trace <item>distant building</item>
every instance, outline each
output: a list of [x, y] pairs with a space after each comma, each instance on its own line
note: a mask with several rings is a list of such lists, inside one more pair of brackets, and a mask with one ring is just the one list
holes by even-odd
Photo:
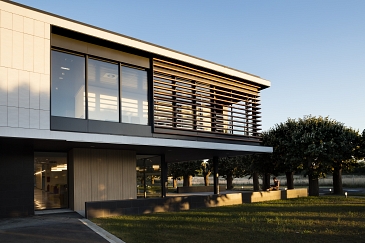
[[260, 146], [260, 90], [270, 86], [270, 82], [257, 76], [240, 71], [146, 42], [8, 1], [0, 1], [0, 200], [0, 217], [33, 215], [36, 210], [55, 208], [68, 208], [81, 212], [86, 201], [122, 199], [133, 199], [146, 193], [144, 185], [156, 186], [163, 197], [166, 193], [165, 184], [160, 182], [167, 179], [166, 163], [208, 158], [270, 152], [272, 148]]

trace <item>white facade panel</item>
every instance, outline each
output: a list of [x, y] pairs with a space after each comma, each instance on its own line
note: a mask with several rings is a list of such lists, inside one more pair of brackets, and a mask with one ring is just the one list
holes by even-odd
[[33, 36], [28, 34], [24, 34], [24, 43], [23, 41], [24, 49], [24, 53], [23, 64], [24, 70], [31, 71], [33, 71], [34, 61], [34, 40], [33, 42], [34, 37]]
[[7, 106], [8, 92], [8, 83], [7, 76], [8, 78], [7, 72], [8, 74], [7, 68], [4, 67], [0, 67], [0, 106]]
[[0, 66], [9, 67], [13, 66], [12, 65], [12, 42], [13, 38], [12, 34], [12, 30], [3, 28], [0, 28]]
[[7, 111], [8, 113], [7, 109], [7, 106], [4, 106], [0, 105], [0, 126], [5, 126], [6, 128], [8, 120]]
[[24, 17], [24, 33], [31, 35], [34, 35], [34, 20], [26, 17]]
[[30, 128], [39, 129], [40, 123], [40, 114], [39, 110], [32, 109], [28, 110], [30, 111], [30, 122], [29, 126]]
[[44, 62], [44, 74], [50, 74], [50, 67], [51, 69], [50, 64], [51, 66], [50, 61], [51, 56], [50, 55], [51, 51], [49, 50], [51, 50], [50, 41], [49, 39], [44, 39], [44, 60], [43, 58]]
[[12, 13], [7, 11], [1, 10], [0, 19], [1, 17], [0, 22], [0, 27], [10, 29], [12, 29]]
[[40, 85], [40, 109], [49, 111], [50, 109], [50, 77], [49, 75], [41, 74]]
[[14, 107], [18, 107], [18, 98], [19, 76], [19, 71], [15, 69], [9, 68], [8, 71], [8, 94], [8, 106]]
[[39, 99], [40, 81], [40, 76], [42, 76], [38, 73], [30, 73], [30, 108], [35, 109], [39, 109]]
[[18, 121], [19, 121], [18, 117], [19, 119], [19, 114], [18, 107], [8, 107], [8, 126], [11, 127], [17, 127], [19, 126]]
[[12, 67], [18, 69], [23, 69], [24, 54], [23, 50], [24, 46], [23, 33], [15, 31], [13, 31], [13, 35], [12, 52]]
[[23, 108], [19, 108], [19, 127], [24, 128], [29, 128], [30, 120], [30, 113], [29, 109]]
[[41, 110], [39, 111], [40, 117], [40, 121], [39, 128], [42, 129], [46, 130], [48, 129], [49, 131], [50, 127], [50, 113], [49, 111], [45, 111]]
[[44, 39], [36, 36], [34, 36], [34, 53], [33, 60], [34, 68], [34, 72], [40, 73], [44, 73], [45, 62], [44, 60], [45, 54], [44, 49], [45, 49], [44, 45], [45, 43]]
[[12, 17], [13, 17], [12, 21], [13, 19], [13, 24], [12, 29], [15, 31], [23, 33], [24, 23], [23, 16], [17, 15], [18, 14], [13, 14]]
[[[29, 108], [30, 98], [30, 77], [29, 72], [20, 70], [22, 71], [19, 71], [19, 107], [28, 108]], [[29, 114], [29, 111], [28, 112]]]
[[50, 40], [51, 32], [51, 27], [49, 23], [44, 23], [44, 29], [45, 27], [44, 34], [44, 38]]
[[36, 20], [34, 22], [34, 36], [35, 36], [39, 37], [44, 38], [45, 31], [45, 27], [44, 22], [43, 22]]

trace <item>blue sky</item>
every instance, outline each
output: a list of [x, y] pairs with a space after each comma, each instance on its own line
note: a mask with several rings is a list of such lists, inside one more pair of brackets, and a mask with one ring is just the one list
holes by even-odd
[[266, 130], [278, 123], [283, 122], [289, 118], [299, 118], [306, 115], [327, 116], [361, 131], [365, 128], [365, 0], [259, 0], [255, 1], [251, 0], [179, 0], [143, 0], [124, 1], [118, 0], [72, 0], [17, 0], [16, 2], [146, 41], [254, 74], [271, 81], [272, 87], [262, 91], [262, 129]]

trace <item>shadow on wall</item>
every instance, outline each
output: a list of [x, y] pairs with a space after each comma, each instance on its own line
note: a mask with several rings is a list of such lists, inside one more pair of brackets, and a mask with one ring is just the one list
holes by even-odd
[[218, 195], [185, 196], [181, 196], [161, 198], [137, 199], [121, 200], [108, 201], [90, 202], [85, 202], [85, 216], [90, 219], [93, 218], [114, 216], [127, 215], [136, 215], [163, 212], [170, 212], [194, 209], [233, 205], [256, 202], [302, 197], [306, 197], [308, 195], [306, 187], [301, 189], [285, 190], [286, 191], [254, 192], [230, 193]]
[[87, 218], [105, 217], [123, 215], [134, 215], [163, 212], [169, 212], [202, 208], [213, 207], [228, 205], [241, 204], [242, 200], [240, 193], [236, 193], [232, 194], [215, 195], [199, 196], [182, 196], [162, 198], [135, 199], [107, 201], [89, 202], [85, 202], [85, 214]]
[[50, 129], [50, 82], [49, 75], [36, 74], [25, 71], [15, 71], [11, 69], [7, 70], [0, 69], [6, 73], [0, 75], [0, 126], [5, 127], [36, 129]]

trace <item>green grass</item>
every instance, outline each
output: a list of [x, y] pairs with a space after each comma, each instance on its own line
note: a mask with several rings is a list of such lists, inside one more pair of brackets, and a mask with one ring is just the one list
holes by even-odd
[[273, 201], [262, 203], [247, 204], [169, 213], [162, 213], [134, 216], [126, 216], [94, 219], [93, 222], [128, 243], [159, 242], [208, 242], [212, 243], [219, 242], [304, 242], [365, 242], [365, 198], [350, 198], [331, 196], [327, 197], [313, 197]]

